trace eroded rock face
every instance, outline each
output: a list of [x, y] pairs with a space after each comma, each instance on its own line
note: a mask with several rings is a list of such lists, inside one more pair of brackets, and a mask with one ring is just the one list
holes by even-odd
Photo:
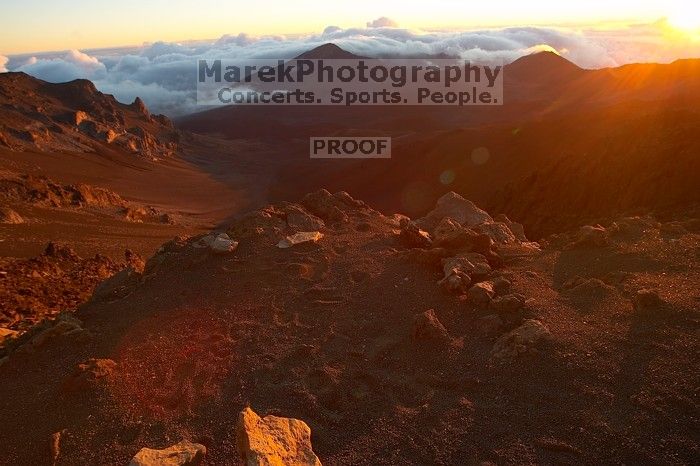
[[159, 450], [147, 448], [142, 448], [133, 458], [128, 466], [198, 466], [204, 464], [204, 459], [206, 455], [206, 448], [202, 445], [185, 441], [181, 442], [165, 449]]
[[311, 431], [307, 424], [300, 420], [269, 415], [261, 418], [249, 407], [243, 410], [239, 415], [236, 431], [237, 446], [241, 459], [246, 466], [270, 466], [277, 465], [320, 466], [321, 462], [313, 451], [311, 443]]

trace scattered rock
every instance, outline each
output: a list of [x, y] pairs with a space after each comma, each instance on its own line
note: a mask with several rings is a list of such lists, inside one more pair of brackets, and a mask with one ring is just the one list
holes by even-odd
[[478, 306], [487, 306], [491, 301], [495, 294], [492, 283], [487, 281], [477, 283], [468, 290], [468, 294], [469, 300], [473, 303]]
[[244, 464], [250, 466], [294, 465], [303, 466], [321, 466], [321, 462], [313, 451], [311, 443], [311, 431], [307, 424], [300, 420], [269, 415], [262, 418], [257, 415], [249, 406], [240, 412], [236, 429], [236, 440], [238, 451]]
[[196, 466], [204, 464], [204, 459], [206, 455], [206, 448], [205, 446], [187, 441], [182, 441], [177, 444], [162, 450], [143, 448], [134, 456], [128, 466]]
[[421, 314], [417, 315], [414, 321], [411, 333], [411, 338], [414, 342], [419, 343], [431, 342], [434, 343], [444, 343], [449, 341], [450, 339], [448, 332], [436, 315], [434, 310], [430, 309]]
[[532, 353], [536, 352], [538, 345], [551, 339], [551, 333], [546, 325], [537, 320], [525, 320], [521, 325], [498, 339], [494, 345], [491, 354], [492, 359], [512, 359], [524, 354]]
[[7, 207], [0, 207], [0, 224], [20, 224], [24, 223], [24, 219], [15, 211]]
[[306, 243], [314, 243], [318, 242], [322, 237], [323, 239], [323, 234], [318, 231], [313, 231], [311, 232], [299, 232], [293, 235], [287, 237], [280, 241], [277, 245], [277, 247], [282, 249], [289, 248], [296, 245]]

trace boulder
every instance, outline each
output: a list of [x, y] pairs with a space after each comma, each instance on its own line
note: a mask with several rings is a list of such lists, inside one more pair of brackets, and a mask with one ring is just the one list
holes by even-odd
[[448, 217], [452, 219], [462, 226], [471, 227], [492, 220], [491, 216], [486, 212], [477, 207], [474, 203], [453, 192], [449, 192], [438, 199], [435, 208], [424, 217], [416, 221], [419, 227], [428, 231], [433, 231], [443, 218]]
[[287, 237], [280, 241], [277, 245], [278, 248], [286, 249], [299, 244], [308, 243], [314, 243], [318, 242], [322, 237], [323, 239], [323, 234], [317, 231], [313, 231], [309, 232], [299, 232], [293, 235]]
[[498, 339], [495, 344], [491, 352], [491, 357], [497, 360], [512, 359], [524, 354], [536, 352], [537, 346], [546, 341], [551, 340], [551, 333], [546, 325], [537, 320], [525, 320], [521, 325]]
[[255, 413], [251, 408], [247, 407], [240, 413], [236, 427], [236, 441], [239, 454], [244, 465], [249, 466], [270, 466], [277, 465], [320, 466], [321, 462], [313, 451], [311, 441], [311, 431], [308, 425], [300, 420], [269, 415], [262, 418]]
[[468, 292], [469, 300], [473, 303], [478, 306], [487, 306], [491, 301], [495, 294], [492, 283], [487, 281], [477, 283], [470, 288]]
[[188, 441], [182, 441], [177, 444], [161, 450], [146, 448], [142, 448], [130, 461], [129, 466], [198, 466], [204, 464], [204, 459], [206, 455], [206, 447], [200, 444], [192, 443]]

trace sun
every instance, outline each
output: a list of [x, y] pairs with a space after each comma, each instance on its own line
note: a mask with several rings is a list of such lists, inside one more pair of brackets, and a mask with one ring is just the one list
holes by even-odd
[[699, 9], [687, 4], [685, 5], [677, 5], [667, 16], [668, 23], [675, 28], [687, 32], [700, 32], [700, 9]]

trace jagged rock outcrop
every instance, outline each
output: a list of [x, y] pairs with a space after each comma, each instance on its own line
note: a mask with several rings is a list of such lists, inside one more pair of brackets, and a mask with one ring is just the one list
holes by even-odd
[[99, 92], [90, 81], [80, 79], [65, 83], [55, 84], [45, 82], [22, 73], [0, 73], [0, 145], [16, 151], [35, 150], [50, 152], [71, 151], [91, 152], [100, 151], [105, 146], [115, 147], [123, 151], [152, 159], [157, 159], [171, 155], [178, 149], [179, 135], [168, 118], [162, 115], [152, 116], [140, 98], [130, 105], [120, 103], [113, 96]]
[[313, 451], [311, 443], [311, 431], [307, 424], [300, 420], [269, 415], [261, 418], [249, 407], [240, 412], [236, 429], [236, 438], [237, 446], [241, 459], [246, 466], [267, 466], [280, 465], [321, 466], [321, 462]]

